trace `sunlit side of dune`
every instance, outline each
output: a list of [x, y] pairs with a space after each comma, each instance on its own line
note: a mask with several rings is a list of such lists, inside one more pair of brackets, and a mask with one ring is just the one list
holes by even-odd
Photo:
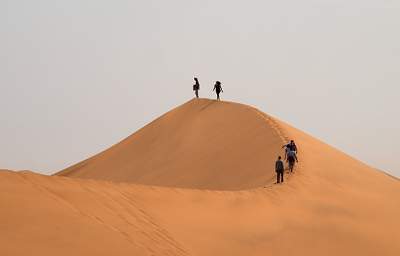
[[300, 166], [284, 185], [274, 185], [265, 189], [258, 189], [236, 192], [214, 192], [200, 193], [189, 191], [183, 193], [176, 191], [148, 194], [142, 193], [138, 195], [141, 201], [146, 202], [149, 210], [169, 231], [197, 255], [345, 255], [398, 255], [400, 248], [400, 222], [398, 218], [400, 211], [400, 186], [399, 181], [373, 169], [329, 146], [283, 123], [279, 124], [288, 136], [296, 139], [300, 149]]
[[0, 203], [1, 207], [0, 216], [0, 255], [8, 256], [15, 255], [33, 255], [42, 256], [65, 255], [165, 255], [188, 255], [183, 246], [179, 243], [144, 210], [143, 206], [136, 202], [134, 196], [126, 194], [129, 190], [140, 191], [134, 186], [128, 190], [124, 186], [112, 183], [56, 177], [51, 177], [29, 173], [17, 173], [6, 171], [0, 171]]
[[57, 174], [63, 176], [107, 180], [129, 182], [152, 185], [204, 189], [235, 190], [259, 187], [271, 182], [275, 173], [273, 163], [284, 142], [277, 132], [256, 109], [244, 105], [203, 99], [195, 99], [165, 114], [126, 139], [107, 150], [85, 161], [64, 170]]

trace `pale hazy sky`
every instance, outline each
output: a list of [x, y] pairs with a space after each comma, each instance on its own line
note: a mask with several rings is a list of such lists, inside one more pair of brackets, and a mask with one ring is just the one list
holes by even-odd
[[369, 164], [400, 177], [400, 103], [400, 0], [349, 0], [213, 1], [171, 0], [167, 1], [37, 0], [0, 0], [0, 86], [1, 90], [0, 111], [0, 168], [27, 169], [48, 173], [67, 167], [108, 147], [129, 135], [158, 116], [192, 98], [192, 76], [198, 76], [201, 84], [200, 96], [214, 97], [211, 91], [214, 80], [221, 80], [224, 88], [223, 99], [251, 104], [311, 134]]

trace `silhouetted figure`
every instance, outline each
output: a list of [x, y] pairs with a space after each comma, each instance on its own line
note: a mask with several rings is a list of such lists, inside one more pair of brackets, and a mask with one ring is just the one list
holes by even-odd
[[194, 77], [195, 84], [193, 85], [193, 89], [195, 92], [195, 93], [196, 98], [200, 98], [199, 97], [198, 91], [200, 90], [200, 85], [198, 79], [199, 78]]
[[288, 160], [289, 168], [290, 172], [293, 172], [295, 161], [298, 162], [298, 157], [297, 159], [296, 152], [291, 150], [287, 153], [287, 162]]
[[216, 83], [215, 83], [213, 91], [215, 90], [217, 95], [217, 100], [220, 100], [220, 97], [219, 95], [222, 91], [223, 93], [222, 85], [221, 87], [221, 83], [220, 81], [216, 81]]
[[281, 156], [279, 156], [278, 159], [275, 164], [275, 170], [277, 174], [277, 183], [281, 183], [282, 182], [283, 184], [284, 178], [283, 180], [284, 172], [284, 164], [282, 160], [281, 161]]

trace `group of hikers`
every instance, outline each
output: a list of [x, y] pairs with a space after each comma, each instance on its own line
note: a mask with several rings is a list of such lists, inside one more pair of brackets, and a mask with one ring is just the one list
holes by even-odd
[[[297, 147], [293, 139], [287, 144], [286, 144], [281, 147], [285, 149], [284, 158], [288, 164], [288, 169], [290, 173], [293, 172], [295, 162], [298, 162], [297, 153]], [[277, 156], [279, 157], [275, 163], [275, 170], [277, 174], [277, 182], [275, 183], [283, 183], [284, 179], [284, 174], [285, 168], [284, 163], [281, 156]], [[217, 100], [220, 100], [220, 93], [223, 92], [222, 86], [220, 81], [216, 81], [214, 86], [213, 91], [215, 91], [217, 96]], [[193, 86], [193, 91], [195, 91], [195, 94], [196, 98], [199, 98], [200, 83], [197, 77], [194, 77], [195, 84]]]
[[[217, 96], [217, 100], [220, 100], [220, 93], [223, 92], [222, 86], [220, 81], [216, 81], [214, 86], [213, 91], [215, 91]], [[193, 86], [193, 91], [195, 91], [195, 94], [196, 98], [199, 98], [199, 94], [198, 92], [200, 89], [200, 84], [197, 77], [194, 77], [195, 84]]]
[[[288, 168], [290, 172], [293, 172], [295, 162], [298, 162], [297, 153], [297, 147], [294, 141], [292, 139], [289, 143], [282, 146], [285, 150], [285, 156], [284, 161], [285, 159], [288, 163]], [[281, 156], [278, 156], [278, 158], [275, 164], [275, 170], [277, 174], [277, 183], [283, 183], [284, 179], [284, 173], [285, 169], [283, 161]]]

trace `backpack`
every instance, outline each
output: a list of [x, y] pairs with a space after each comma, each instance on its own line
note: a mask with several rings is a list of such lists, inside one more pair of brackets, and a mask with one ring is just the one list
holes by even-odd
[[276, 171], [283, 171], [284, 170], [284, 166], [282, 161], [280, 160], [279, 159], [276, 163], [275, 167]]

